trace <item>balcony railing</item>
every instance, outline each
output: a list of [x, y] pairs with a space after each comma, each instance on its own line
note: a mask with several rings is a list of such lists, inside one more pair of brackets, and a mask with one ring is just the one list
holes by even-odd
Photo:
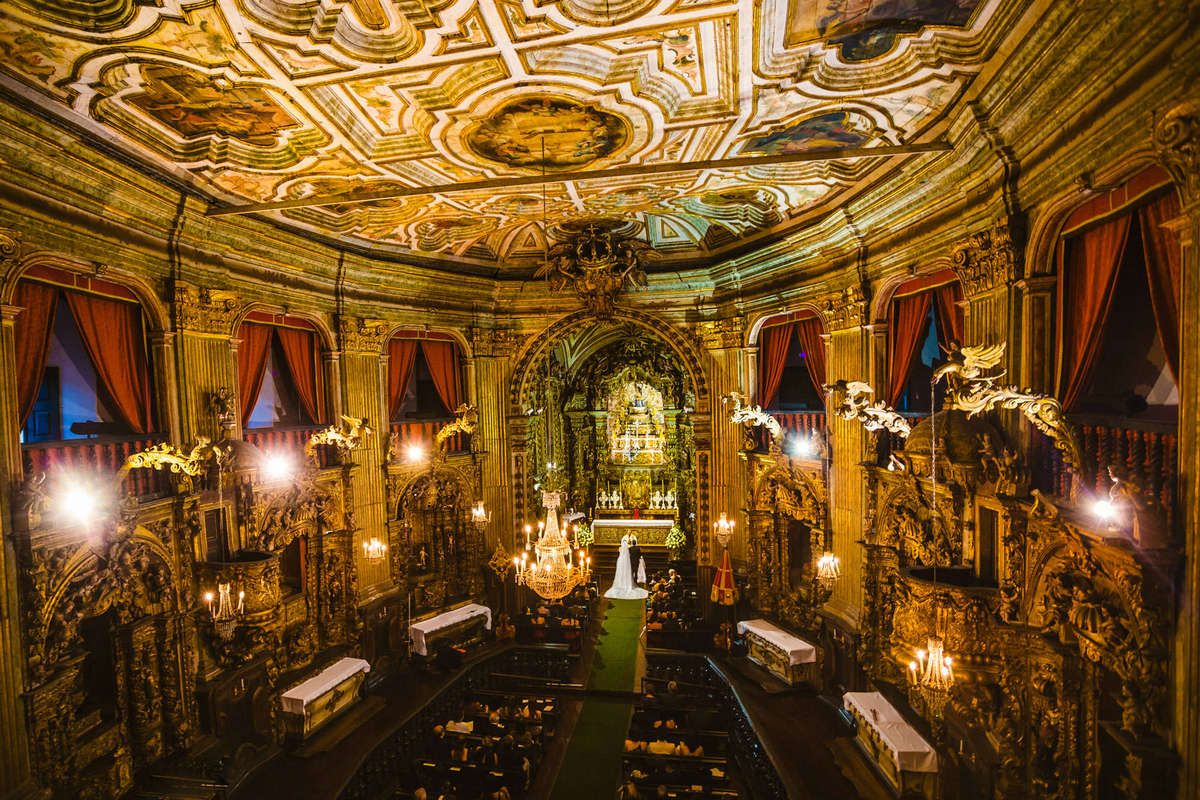
[[[328, 427], [327, 425], [312, 425], [253, 429], [244, 431], [243, 439], [264, 452], [292, 452], [298, 458], [302, 458], [306, 444], [313, 434]], [[328, 445], [320, 445], [316, 450], [319, 468], [324, 469], [338, 464], [336, 448]]]
[[1112, 421], [1085, 419], [1078, 426], [1084, 473], [1077, 478], [1064, 463], [1061, 454], [1048, 439], [1037, 437], [1034, 459], [1034, 485], [1060, 498], [1071, 498], [1077, 489], [1082, 494], [1107, 495], [1112, 483], [1107, 469], [1113, 465], [1121, 467], [1129, 480], [1137, 484], [1149, 495], [1157, 499], [1163, 508], [1168, 529], [1173, 529], [1176, 510], [1177, 463], [1178, 445], [1175, 425], [1168, 424], [1142, 423], [1123, 420], [1117, 425]]
[[[395, 422], [391, 426], [391, 432], [397, 435], [401, 449], [411, 444], [417, 444], [428, 450], [433, 447], [435, 436], [442, 427], [453, 420], [449, 419]], [[447, 453], [461, 453], [468, 452], [470, 448], [470, 437], [461, 433], [457, 433], [451, 436], [447, 444]]]
[[[95, 475], [112, 474], [119, 470], [129, 456], [165, 441], [165, 434], [150, 434], [142, 436], [66, 440], [28, 444], [23, 446], [27, 474], [45, 473], [52, 482], [56, 474], [75, 472]], [[171, 485], [167, 472], [150, 469], [130, 470], [122, 485], [129, 494], [140, 497], [159, 497], [170, 493]]]
[[[785, 439], [796, 436], [810, 437], [816, 433], [823, 435], [825, 430], [827, 417], [825, 411], [815, 411], [813, 412], [771, 412], [772, 416], [779, 422], [784, 431]], [[768, 434], [765, 429], [760, 428], [758, 434], [759, 448], [764, 450], [768, 448]]]

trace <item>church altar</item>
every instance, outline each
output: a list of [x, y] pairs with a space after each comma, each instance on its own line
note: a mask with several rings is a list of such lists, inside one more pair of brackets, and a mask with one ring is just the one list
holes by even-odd
[[445, 643], [456, 647], [482, 638], [482, 629], [492, 629], [491, 609], [485, 606], [472, 603], [411, 624], [409, 629], [414, 653], [423, 656], [429, 655], [430, 646]]
[[353, 658], [342, 658], [317, 674], [282, 694], [281, 699], [287, 732], [301, 738], [306, 737], [338, 714], [356, 702], [366, 673], [370, 671], [370, 664], [365, 660]]
[[818, 683], [819, 651], [815, 646], [777, 626], [763, 619], [741, 620], [737, 626], [738, 633], [746, 637], [750, 658], [791, 685], [803, 682]]
[[857, 730], [857, 742], [899, 794], [912, 792], [926, 798], [936, 797], [938, 765], [937, 753], [879, 692], [847, 692], [843, 699], [844, 706], [855, 719]]
[[622, 519], [594, 519], [591, 526], [595, 545], [619, 545], [623, 536], [631, 533], [637, 537], [640, 546], [665, 546], [667, 535], [675, 523], [673, 516], [664, 518]]

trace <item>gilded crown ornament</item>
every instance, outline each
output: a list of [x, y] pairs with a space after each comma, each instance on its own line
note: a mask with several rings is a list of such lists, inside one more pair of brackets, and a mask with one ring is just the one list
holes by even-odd
[[642, 288], [647, 284], [642, 262], [660, 257], [649, 244], [638, 240], [616, 236], [610, 229], [610, 224], [592, 223], [587, 225], [570, 241], [557, 244], [548, 250], [546, 259], [536, 272], [534, 278], [546, 278], [555, 292], [571, 287], [590, 312], [603, 319], [612, 315], [616, 297], [625, 290]]

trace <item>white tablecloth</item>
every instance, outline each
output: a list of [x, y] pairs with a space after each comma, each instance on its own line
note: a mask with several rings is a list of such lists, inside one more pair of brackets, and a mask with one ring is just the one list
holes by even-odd
[[812, 663], [816, 661], [816, 648], [807, 642], [763, 619], [739, 621], [737, 628], [740, 635], [750, 632], [778, 647], [788, 654], [790, 664], [795, 665], [805, 663]]
[[846, 708], [857, 711], [864, 721], [878, 732], [880, 739], [891, 751], [901, 771], [931, 773], [938, 772], [937, 754], [933, 749], [878, 692], [849, 692], [844, 695], [843, 703]]
[[429, 634], [441, 629], [476, 616], [486, 616], [486, 628], [490, 630], [492, 626], [491, 612], [490, 608], [477, 604], [470, 604], [448, 611], [433, 617], [410, 625], [410, 634], [415, 652], [421, 655], [428, 655], [426, 646], [425, 637]]
[[302, 714], [307, 704], [358, 672], [370, 672], [370, 664], [365, 660], [353, 658], [343, 658], [297, 686], [284, 693], [281, 697], [282, 707], [288, 713]]

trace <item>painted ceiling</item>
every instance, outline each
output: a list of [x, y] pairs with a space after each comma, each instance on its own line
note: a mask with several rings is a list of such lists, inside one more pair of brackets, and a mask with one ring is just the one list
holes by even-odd
[[[101, 138], [119, 143], [222, 203], [242, 204], [587, 169], [799, 152], [815, 148], [916, 143], [955, 102], [994, 48], [1003, 0], [285, 0], [8, 0], [0, 8], [0, 81], [73, 119]], [[843, 200], [879, 159], [845, 159], [570, 182], [473, 192], [456, 192], [263, 212], [281, 223], [379, 252], [436, 257], [464, 265], [519, 269], [544, 252], [543, 218], [553, 239], [585, 218], [603, 218], [662, 252], [659, 270], [710, 258], [764, 230], [785, 231], [791, 220]]]

